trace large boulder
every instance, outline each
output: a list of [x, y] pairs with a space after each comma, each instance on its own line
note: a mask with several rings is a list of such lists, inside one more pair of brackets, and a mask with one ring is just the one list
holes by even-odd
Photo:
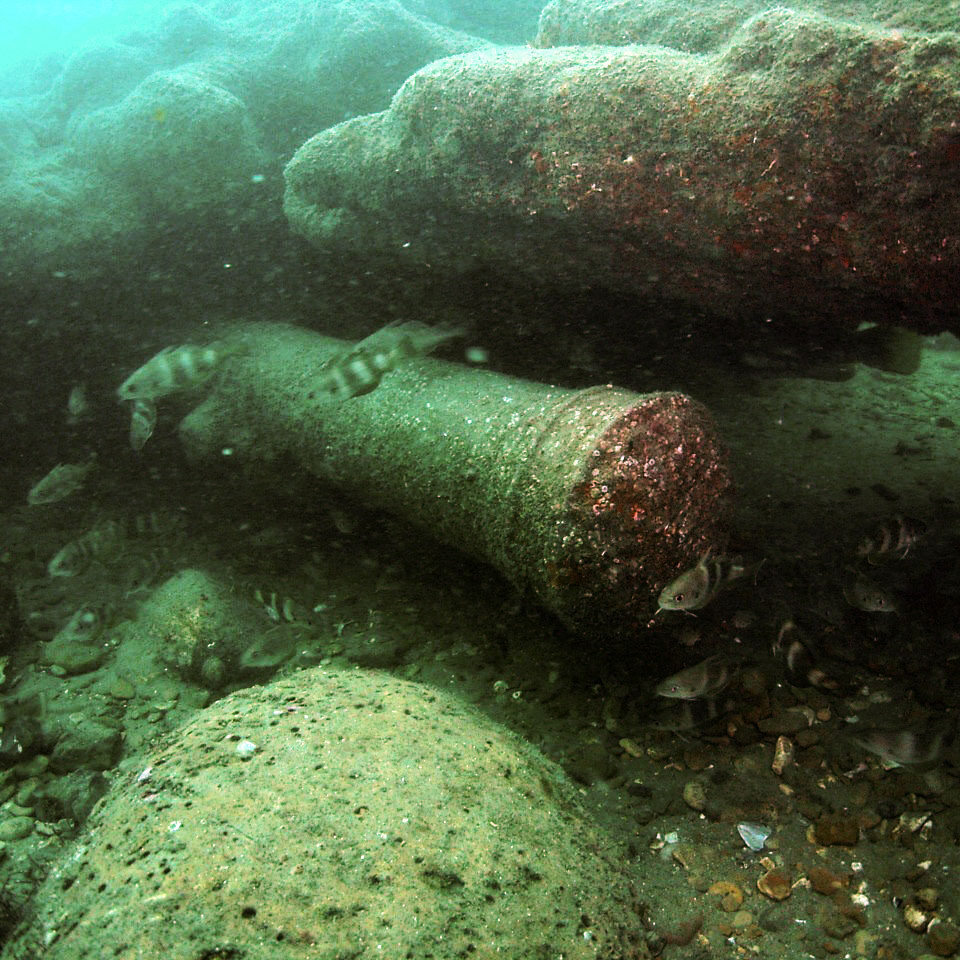
[[89, 113], [79, 125], [72, 142], [82, 162], [134, 193], [144, 208], [174, 214], [208, 206], [219, 209], [252, 188], [264, 160], [246, 104], [207, 71], [188, 67], [151, 74], [117, 104]]
[[214, 704], [125, 774], [92, 813], [80, 838], [36, 895], [32, 921], [11, 951], [42, 941], [46, 960], [101, 958], [105, 947], [146, 960], [224, 956], [258, 958], [411, 957], [451, 958], [469, 956], [605, 958], [648, 957], [624, 859], [584, 816], [575, 791], [558, 768], [530, 746], [448, 695], [379, 674], [315, 669], [262, 688], [246, 689]]
[[[689, 52], [712, 52], [724, 46], [744, 21], [776, 5], [767, 0], [714, 0], [710, 5], [694, 0], [550, 0], [542, 10], [535, 47], [596, 44], [660, 44]], [[959, 9], [956, 1], [924, 0], [905, 4], [899, 0], [802, 0], [789, 6], [797, 10], [884, 28], [931, 32], [957, 30]]]
[[48, 293], [58, 291], [64, 276], [82, 274], [93, 278], [113, 267], [103, 251], [123, 249], [126, 256], [134, 257], [140, 254], [145, 241], [146, 221], [135, 197], [97, 172], [78, 168], [63, 150], [43, 151], [34, 159], [14, 158], [5, 166], [0, 162], [0, 281], [13, 284], [38, 284]]
[[653, 46], [510, 49], [456, 56], [427, 66], [404, 83], [388, 110], [323, 130], [301, 147], [286, 169], [286, 210], [292, 227], [329, 255], [353, 257], [353, 269], [378, 275], [410, 264], [437, 274], [483, 269], [541, 285], [616, 290], [649, 302], [668, 301], [727, 320], [773, 317], [829, 326], [867, 319], [932, 329], [954, 324], [960, 287], [960, 178], [960, 138], [954, 126], [960, 87], [960, 39], [955, 33], [930, 36], [879, 30], [777, 7], [746, 20], [718, 52], [701, 56]]

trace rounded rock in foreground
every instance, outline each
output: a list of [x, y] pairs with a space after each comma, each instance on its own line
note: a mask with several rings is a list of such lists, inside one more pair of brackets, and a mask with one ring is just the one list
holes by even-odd
[[[130, 768], [92, 814], [81, 837], [37, 893], [35, 918], [22, 939], [50, 941], [46, 960], [101, 958], [104, 944], [144, 960], [212, 956], [289, 958], [358, 957], [563, 956], [569, 958], [647, 957], [641, 927], [619, 853], [584, 818], [574, 790], [557, 767], [527, 744], [450, 696], [378, 673], [338, 672], [317, 668], [269, 685], [240, 691], [209, 707], [138, 765], [151, 769], [146, 783]], [[236, 751], [245, 739], [257, 743], [257, 753], [243, 761]]]

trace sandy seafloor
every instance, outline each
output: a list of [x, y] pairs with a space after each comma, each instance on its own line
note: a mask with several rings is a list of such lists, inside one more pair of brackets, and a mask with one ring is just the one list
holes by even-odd
[[[650, 634], [613, 647], [591, 637], [573, 638], [493, 573], [391, 518], [367, 513], [308, 480], [291, 482], [290, 490], [264, 489], [161, 465], [177, 443], [168, 424], [146, 449], [139, 478], [103, 460], [81, 496], [40, 510], [9, 503], [1, 516], [4, 580], [17, 588], [31, 632], [8, 663], [5, 699], [24, 677], [83, 708], [85, 689], [110, 687], [125, 731], [125, 770], [136, 766], [136, 752], [193, 714], [204, 698], [169, 681], [161, 689], [109, 654], [97, 669], [61, 680], [38, 660], [40, 644], [64, 613], [107, 593], [116, 566], [50, 588], [42, 567], [58, 546], [110, 512], [171, 509], [187, 519], [174, 535], [129, 544], [122, 566], [128, 571], [145, 561], [147, 590], [111, 597], [113, 618], [131, 616], [151, 586], [185, 565], [208, 568], [254, 605], [253, 590], [279, 593], [316, 612], [309, 627], [279, 623], [273, 630], [297, 632], [283, 673], [318, 663], [375, 667], [456, 693], [537, 745], [579, 782], [589, 811], [622, 842], [650, 915], [651, 943], [670, 957], [914, 957], [949, 949], [951, 924], [928, 936], [906, 928], [905, 907], [945, 916], [960, 913], [960, 753], [947, 745], [930, 770], [888, 769], [847, 737], [854, 719], [881, 725], [933, 725], [956, 714], [960, 592], [954, 560], [960, 531], [955, 491], [960, 469], [960, 351], [927, 349], [919, 372], [906, 378], [860, 366], [846, 382], [775, 378], [682, 384], [710, 405], [729, 448], [738, 488], [734, 540], [750, 559], [766, 558], [758, 577], [724, 594], [698, 617], [666, 614]], [[669, 671], [731, 650], [747, 655], [750, 679], [728, 690], [730, 714], [697, 730], [674, 732], [652, 729], [653, 685]], [[876, 575], [898, 597], [900, 612], [881, 616], [850, 609], [840, 589], [859, 537], [897, 513], [925, 519], [930, 531], [905, 557], [878, 567]], [[782, 617], [814, 609], [844, 684], [838, 692], [789, 686], [768, 651]], [[766, 851], [748, 851], [735, 828], [746, 820], [770, 828]], [[794, 762], [780, 777], [771, 771], [775, 741], [782, 734], [794, 744]], [[758, 880], [769, 872], [792, 890], [781, 902], [758, 890]], [[16, 871], [16, 844], [8, 844], [0, 865], [8, 880]], [[859, 838], [852, 846], [824, 842], [852, 825]], [[660, 370], [639, 388], [671, 387]], [[263, 671], [238, 682], [262, 682]], [[43, 828], [26, 843], [43, 842]]]

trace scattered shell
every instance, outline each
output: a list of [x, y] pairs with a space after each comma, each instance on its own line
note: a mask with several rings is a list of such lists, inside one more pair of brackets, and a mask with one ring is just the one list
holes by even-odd
[[744, 894], [742, 890], [737, 884], [726, 881], [717, 881], [708, 889], [707, 893], [721, 896], [721, 908], [724, 912], [733, 913], [740, 909], [744, 899]]
[[751, 823], [739, 823], [737, 827], [738, 832], [746, 846], [752, 851], [757, 852], [762, 850], [771, 831], [762, 825]]

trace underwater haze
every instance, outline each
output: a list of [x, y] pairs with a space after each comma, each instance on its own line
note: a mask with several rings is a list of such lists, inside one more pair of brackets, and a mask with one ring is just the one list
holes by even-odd
[[0, 18], [0, 955], [0, 960], [424, 958], [623, 960], [855, 956], [870, 960], [960, 957], [960, 157], [960, 0], [182, 0], [170, 3], [7, 3]]
[[100, 42], [141, 26], [146, 21], [155, 19], [158, 12], [170, 4], [165, 0], [91, 0], [87, 2], [28, 2], [24, 0], [9, 0], [3, 10], [3, 29], [0, 33], [0, 76], [16, 64], [57, 53], [65, 55], [88, 43]]

